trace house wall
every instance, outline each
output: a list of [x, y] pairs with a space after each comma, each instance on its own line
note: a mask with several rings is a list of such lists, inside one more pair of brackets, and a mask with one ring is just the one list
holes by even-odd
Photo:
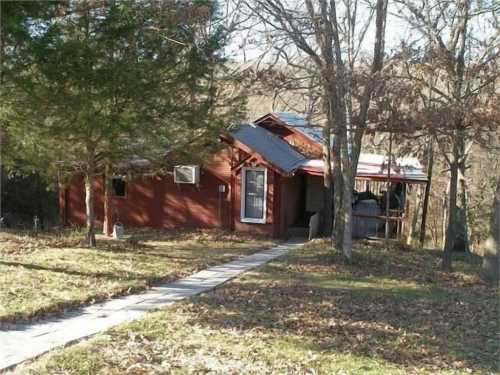
[[[241, 223], [241, 168], [235, 174], [231, 174], [231, 161], [234, 156], [230, 147], [217, 154], [209, 163], [205, 163], [200, 170], [200, 186], [174, 183], [173, 176], [156, 177], [138, 176], [127, 182], [126, 197], [111, 197], [112, 222], [120, 221], [127, 227], [139, 227], [144, 226], [160, 228], [169, 228], [184, 227], [217, 228], [262, 234], [277, 237], [284, 236], [279, 223], [280, 215], [279, 187], [280, 175], [268, 167], [267, 171], [266, 224]], [[61, 219], [65, 224], [80, 226], [85, 225], [85, 194], [82, 176], [75, 176], [69, 185], [60, 190], [60, 199], [65, 202], [65, 209], [61, 211]], [[96, 226], [102, 227], [104, 218], [103, 205], [104, 190], [102, 176], [95, 181], [95, 202]], [[225, 185], [225, 193], [219, 193], [219, 185]]]
[[[144, 226], [170, 228], [177, 227], [229, 228], [231, 224], [230, 206], [228, 197], [230, 189], [230, 150], [223, 150], [215, 156], [213, 160], [205, 165], [200, 170], [200, 185], [175, 184], [171, 175], [162, 177], [152, 176], [138, 176], [127, 182], [125, 197], [112, 197], [110, 202], [113, 222], [120, 221], [126, 226]], [[85, 196], [82, 176], [75, 176], [72, 182], [66, 189], [66, 219], [69, 224], [84, 225], [85, 221]], [[95, 183], [95, 209], [97, 225], [102, 225], [104, 213], [103, 208], [103, 180], [100, 176]], [[226, 191], [219, 194], [219, 185], [226, 185]]]

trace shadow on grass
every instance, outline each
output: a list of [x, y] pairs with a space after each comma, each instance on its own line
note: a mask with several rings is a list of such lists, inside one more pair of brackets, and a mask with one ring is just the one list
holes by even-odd
[[118, 243], [105, 246], [99, 245], [95, 250], [112, 253], [123, 254], [133, 254], [170, 259], [186, 260], [190, 261], [194, 259], [198, 259], [206, 253], [207, 258], [213, 258], [213, 254], [219, 252], [223, 252], [222, 256], [226, 255], [231, 256], [238, 254], [239, 255], [243, 255], [263, 250], [268, 247], [251, 246], [239, 247], [215, 247], [208, 244], [204, 247], [182, 246], [174, 246], [162, 248], [162, 246], [159, 246], [142, 243], [134, 247], [126, 247]]
[[316, 273], [305, 273], [289, 271], [284, 273], [280, 267], [270, 265], [267, 272], [260, 274], [258, 279], [269, 282], [275, 281], [299, 283], [305, 287], [322, 288], [326, 290], [333, 290], [350, 292], [354, 298], [363, 298], [366, 296], [390, 296], [397, 300], [418, 299], [441, 300], [454, 300], [467, 297], [456, 292], [442, 289], [436, 284], [416, 284], [411, 280], [407, 281], [376, 277], [372, 275], [355, 277], [350, 275], [336, 275]]
[[[210, 246], [209, 242], [203, 247], [196, 244], [190, 245], [182, 243], [176, 246], [149, 245], [145, 246], [125, 247], [126, 243], [114, 240], [109, 241], [113, 246], [107, 247], [108, 240], [98, 242], [99, 247], [92, 249], [77, 247], [75, 252], [63, 245], [63, 251], [58, 248], [49, 248], [46, 253], [32, 255], [32, 252], [9, 255], [0, 260], [0, 266], [13, 267], [33, 271], [32, 274], [23, 275], [25, 284], [31, 285], [33, 280], [38, 280], [38, 271], [43, 279], [42, 285], [36, 285], [42, 293], [43, 306], [37, 306], [37, 297], [32, 300], [23, 299], [23, 295], [15, 296], [22, 306], [28, 305], [28, 309], [20, 309], [13, 305], [8, 314], [0, 315], [0, 324], [7, 323], [20, 322], [48, 315], [57, 315], [66, 309], [76, 307], [122, 295], [141, 291], [158, 284], [175, 280], [192, 273], [237, 257], [258, 251], [266, 247], [258, 244], [254, 246]], [[73, 290], [74, 298], [62, 302], [58, 300], [56, 293], [60, 288]], [[44, 288], [50, 288], [50, 296], [44, 293]], [[12, 277], [9, 281], [14, 286], [17, 282]], [[80, 278], [85, 280], [84, 287], [80, 285]], [[28, 310], [33, 302], [33, 312]], [[65, 285], [70, 280], [70, 286]], [[17, 273], [12, 272], [14, 278]], [[32, 289], [34, 296], [37, 293]]]
[[86, 277], [99, 278], [113, 279], [120, 280], [136, 280], [144, 279], [148, 278], [144, 275], [128, 272], [121, 273], [99, 272], [88, 272], [78, 271], [60, 267], [51, 267], [30, 263], [26, 263], [11, 261], [4, 261], [0, 260], [0, 265], [19, 267], [22, 267], [30, 270], [43, 271], [47, 271], [57, 273], [61, 273], [69, 275]]
[[309, 341], [311, 349], [327, 352], [342, 352], [381, 358], [404, 367], [426, 367], [432, 369], [469, 368], [479, 371], [496, 371], [498, 364], [498, 339], [495, 335], [499, 331], [497, 291], [473, 277], [475, 264], [460, 264], [469, 278], [465, 283], [462, 275], [440, 273], [435, 267], [439, 261], [436, 252], [366, 249], [356, 251], [352, 263], [346, 264], [339, 255], [324, 249], [306, 247], [272, 263], [264, 268], [205, 296], [198, 297], [194, 303], [186, 307], [195, 318], [192, 324], [199, 323], [215, 329], [240, 329], [246, 331], [277, 332], [277, 337], [297, 338], [298, 346]]
[[483, 301], [466, 301], [449, 296], [431, 297], [432, 292], [394, 291], [388, 294], [386, 289], [373, 288], [368, 291], [351, 288], [327, 288], [310, 286], [302, 283], [260, 282], [246, 282], [231, 284], [209, 295], [200, 297], [189, 307], [196, 316], [189, 324], [202, 324], [216, 330], [225, 329], [238, 329], [246, 331], [278, 332], [277, 337], [287, 337], [297, 338], [298, 342], [311, 342], [311, 350], [352, 353], [359, 355], [379, 357], [395, 364], [405, 366], [438, 366], [443, 369], [455, 366], [465, 366], [477, 370], [495, 371], [498, 345], [495, 336], [495, 322], [498, 313], [492, 305], [488, 305]]
[[[458, 283], [465, 285], [474, 286], [483, 282], [478, 277], [482, 258], [473, 254], [453, 253], [455, 273], [445, 273], [440, 270], [440, 264], [442, 256], [442, 251], [434, 250], [402, 249], [393, 247], [389, 249], [385, 248], [383, 244], [369, 248], [361, 241], [356, 243], [358, 248], [354, 248], [352, 263], [346, 263], [342, 255], [334, 251], [325, 251], [321, 244], [312, 246], [306, 251], [296, 256], [292, 256], [288, 261], [292, 269], [299, 269], [304, 268], [317, 269], [321, 272], [335, 274], [336, 278], [346, 275], [357, 279], [365, 277], [383, 278], [402, 281], [406, 283], [411, 282], [428, 285], [438, 285], [447, 289]], [[464, 275], [470, 279], [464, 280]]]

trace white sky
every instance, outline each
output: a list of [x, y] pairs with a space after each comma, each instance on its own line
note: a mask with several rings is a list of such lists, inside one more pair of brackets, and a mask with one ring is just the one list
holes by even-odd
[[[403, 20], [395, 15], [399, 9], [391, 2], [389, 2], [388, 16], [386, 27], [386, 51], [387, 53], [401, 45], [402, 41], [408, 42], [418, 40], [420, 33], [416, 30], [412, 30], [410, 26]], [[236, 61], [250, 61], [262, 54], [265, 48], [265, 43], [244, 43], [244, 38], [257, 40], [259, 37], [259, 28], [254, 28], [249, 37], [247, 33], [235, 33], [231, 43], [226, 50], [229, 58]], [[487, 35], [492, 35], [495, 31], [484, 21], [484, 16], [480, 16], [473, 19], [469, 26], [473, 28], [474, 32], [482, 39]], [[363, 52], [367, 54], [371, 54], [375, 35], [374, 30], [374, 19], [373, 19], [369, 30], [365, 38], [363, 45]], [[286, 3], [295, 3], [301, 0], [282, 0]], [[363, 18], [363, 12], [360, 12], [359, 18]], [[245, 51], [242, 50], [242, 45], [246, 45]], [[234, 0], [225, 0], [234, 4]], [[340, 9], [337, 13], [341, 14]]]
[[[256, 46], [255, 43], [244, 43], [245, 38], [249, 39], [251, 38], [255, 39], [259, 37], [259, 31], [257, 30], [248, 37], [247, 33], [236, 32], [233, 36], [232, 41], [226, 50], [228, 57], [233, 60], [238, 61], [249, 61], [255, 59], [263, 53], [264, 49], [264, 43], [260, 46]], [[386, 27], [386, 50], [388, 51], [400, 45], [401, 41], [409, 39], [410, 31], [409, 26], [400, 18], [389, 13], [392, 11], [396, 11], [396, 9], [391, 9], [390, 2], [389, 3], [389, 12]], [[371, 50], [374, 40], [374, 20], [373, 20], [365, 38], [364, 44], [367, 48], [364, 52], [371, 54]], [[242, 45], [246, 46], [245, 51], [242, 50]]]

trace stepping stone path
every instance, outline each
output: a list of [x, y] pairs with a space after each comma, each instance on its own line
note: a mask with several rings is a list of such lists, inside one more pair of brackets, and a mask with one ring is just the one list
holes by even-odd
[[0, 330], [0, 371], [11, 368], [24, 361], [34, 358], [55, 348], [69, 344], [103, 331], [119, 324], [139, 318], [147, 312], [199, 294], [210, 290], [236, 277], [242, 273], [251, 269], [262, 265], [286, 253], [292, 249], [302, 246], [304, 242], [290, 241], [269, 249], [217, 266], [209, 268], [174, 282], [162, 284], [152, 288], [146, 292], [113, 299], [106, 302], [95, 304], [85, 308], [66, 313], [59, 317], [43, 320], [33, 324], [19, 324], [9, 328]]

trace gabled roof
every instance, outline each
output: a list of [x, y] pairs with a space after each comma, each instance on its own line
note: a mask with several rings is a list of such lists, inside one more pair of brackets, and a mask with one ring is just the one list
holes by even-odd
[[[306, 119], [292, 112], [272, 112], [254, 121], [257, 123], [262, 120], [269, 116], [271, 116], [294, 130], [299, 133], [303, 135], [312, 141], [318, 144], [318, 147], [321, 147], [323, 140], [323, 132], [321, 127], [312, 124], [306, 121]], [[331, 144], [333, 147], [333, 136], [331, 140]]]
[[261, 156], [268, 162], [288, 174], [292, 173], [296, 170], [307, 160], [306, 157], [297, 151], [291, 146], [280, 138], [267, 130], [254, 124], [240, 124], [235, 129], [230, 132], [231, 136]]
[[284, 122], [291, 126], [297, 127], [301, 127], [310, 126], [303, 117], [300, 116], [295, 113], [291, 112], [271, 112], [271, 114], [275, 116]]

